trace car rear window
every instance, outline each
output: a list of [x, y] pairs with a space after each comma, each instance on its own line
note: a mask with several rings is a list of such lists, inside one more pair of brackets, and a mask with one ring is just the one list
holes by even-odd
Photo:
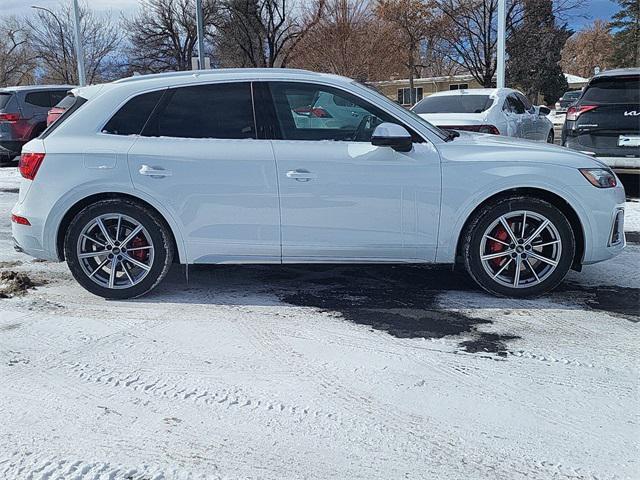
[[580, 96], [581, 92], [582, 91], [571, 91], [565, 93], [562, 98], [564, 100], [572, 100], [576, 99]]
[[594, 79], [587, 87], [582, 97], [581, 102], [592, 102], [600, 104], [622, 104], [627, 103], [636, 104], [640, 103], [640, 76], [627, 76], [625, 77], [607, 77]]
[[488, 109], [493, 103], [493, 99], [488, 95], [452, 95], [448, 96], [430, 96], [420, 101], [413, 109], [413, 111], [420, 114], [439, 113], [481, 113]]
[[139, 95], [131, 99], [123, 106], [118, 111], [107, 123], [102, 129], [102, 133], [118, 135], [137, 135], [141, 133], [147, 121], [151, 115], [162, 96], [165, 90], [160, 90]]
[[76, 96], [70, 93], [56, 105], [56, 107], [65, 109], [64, 113], [54, 122], [46, 128], [42, 134], [37, 138], [43, 139], [48, 136], [66, 120], [69, 116], [80, 108], [88, 100], [80, 96]]
[[4, 109], [8, 104], [12, 98], [14, 94], [5, 92], [0, 92], [0, 110]]

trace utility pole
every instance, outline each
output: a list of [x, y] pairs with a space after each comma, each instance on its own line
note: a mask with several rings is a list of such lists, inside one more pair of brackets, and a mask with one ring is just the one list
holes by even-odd
[[198, 49], [199, 69], [205, 69], [204, 44], [204, 30], [203, 21], [202, 0], [196, 0], [196, 15], [197, 29]]
[[498, 17], [497, 40], [497, 88], [505, 88], [505, 47], [506, 25], [506, 0], [498, 0]]
[[84, 53], [82, 43], [79, 11], [78, 0], [73, 0], [74, 19], [75, 35], [75, 46], [77, 59], [79, 86], [86, 86], [86, 79], [84, 59]]

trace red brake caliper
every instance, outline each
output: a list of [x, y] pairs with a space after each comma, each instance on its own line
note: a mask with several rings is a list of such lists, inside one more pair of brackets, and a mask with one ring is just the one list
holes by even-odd
[[[493, 240], [488, 241], [490, 253], [496, 253], [505, 250], [506, 246], [498, 242]], [[508, 233], [504, 228], [500, 226], [496, 231], [493, 237], [503, 242], [507, 242], [508, 238]], [[507, 256], [495, 258], [490, 260], [490, 263], [495, 267], [499, 267], [507, 260]]]
[[[141, 262], [147, 261], [148, 256], [148, 252], [147, 248], [142, 250], [135, 250], [129, 253], [133, 258]], [[135, 248], [144, 247], [148, 245], [144, 237], [139, 235], [133, 239], [131, 244], [131, 248]]]

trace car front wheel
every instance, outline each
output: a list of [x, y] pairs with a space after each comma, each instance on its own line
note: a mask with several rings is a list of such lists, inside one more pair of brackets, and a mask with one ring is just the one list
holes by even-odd
[[86, 207], [77, 214], [70, 224], [65, 239], [65, 258], [74, 277], [88, 291], [104, 298], [117, 299], [133, 298], [143, 295], [153, 288], [164, 278], [173, 260], [173, 244], [168, 228], [163, 220], [156, 213], [137, 203], [122, 199], [109, 199], [100, 201]]
[[575, 252], [575, 238], [570, 224], [563, 212], [551, 204], [541, 199], [525, 197], [513, 197], [500, 200], [485, 206], [473, 217], [465, 230], [463, 242], [463, 255], [466, 269], [472, 278], [483, 288], [491, 293], [505, 296], [522, 297], [535, 296], [548, 292], [561, 282], [572, 265]]

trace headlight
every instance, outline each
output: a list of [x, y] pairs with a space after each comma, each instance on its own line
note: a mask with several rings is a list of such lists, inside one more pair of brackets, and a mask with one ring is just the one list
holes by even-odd
[[617, 179], [615, 175], [611, 170], [607, 169], [593, 168], [595, 169], [580, 169], [580, 171], [583, 175], [590, 183], [596, 187], [601, 188], [611, 188], [617, 186]]

